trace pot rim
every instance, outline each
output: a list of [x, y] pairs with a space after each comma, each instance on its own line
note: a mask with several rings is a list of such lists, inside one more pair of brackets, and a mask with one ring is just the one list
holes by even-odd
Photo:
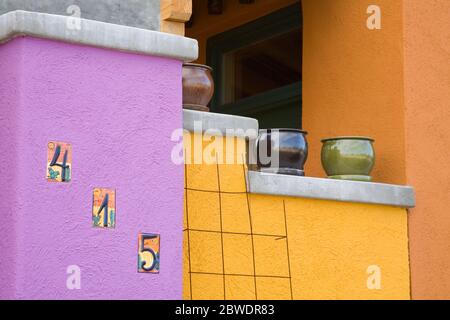
[[185, 66], [189, 67], [193, 67], [209, 70], [212, 72], [213, 70], [213, 68], [207, 65], [194, 63], [183, 63], [183, 67]]
[[322, 143], [329, 141], [338, 140], [363, 140], [372, 142], [376, 142], [375, 141], [373, 138], [362, 136], [336, 136], [338, 137], [326, 138], [321, 140]]
[[259, 130], [260, 133], [264, 131], [265, 133], [268, 130], [278, 131], [283, 132], [294, 132], [301, 133], [307, 135], [308, 133], [309, 132], [300, 129], [290, 128], [272, 128], [268, 129], [260, 129]]

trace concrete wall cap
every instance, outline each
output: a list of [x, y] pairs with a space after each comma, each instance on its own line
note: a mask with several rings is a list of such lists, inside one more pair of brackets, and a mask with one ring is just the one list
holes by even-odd
[[104, 48], [148, 55], [171, 58], [187, 62], [196, 60], [198, 56], [198, 44], [197, 40], [172, 34], [120, 25], [85, 19], [80, 18], [80, 30], [69, 28], [68, 25], [76, 18], [67, 16], [17, 10], [6, 13], [0, 16], [0, 43], [8, 41], [15, 37], [24, 35]]
[[255, 119], [246, 117], [216, 113], [195, 111], [191, 110], [183, 110], [183, 123], [184, 129], [191, 132], [208, 133], [211, 135], [219, 135], [233, 137], [243, 137], [249, 139], [256, 139], [258, 135], [258, 121]]
[[248, 180], [248, 192], [258, 194], [298, 197], [327, 200], [386, 205], [405, 208], [411, 208], [415, 206], [415, 197], [414, 190], [411, 186], [406, 186], [378, 183], [352, 181], [296, 176], [273, 174], [254, 171], [249, 171]]

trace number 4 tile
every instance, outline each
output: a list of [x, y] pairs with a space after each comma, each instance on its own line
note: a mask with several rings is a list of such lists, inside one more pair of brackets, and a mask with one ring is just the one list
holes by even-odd
[[63, 182], [67, 183], [71, 181], [72, 158], [72, 151], [71, 144], [63, 142], [50, 141], [47, 146], [47, 181], [52, 182]]

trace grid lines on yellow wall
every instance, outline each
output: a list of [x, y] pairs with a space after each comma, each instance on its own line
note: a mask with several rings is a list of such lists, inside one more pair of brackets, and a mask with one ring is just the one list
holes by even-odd
[[196, 300], [205, 299], [229, 300], [238, 299], [293, 299], [287, 233], [286, 212], [283, 200], [281, 211], [284, 219], [278, 219], [274, 225], [271, 220], [264, 223], [264, 214], [257, 215], [252, 211], [251, 195], [247, 193], [246, 165], [242, 164], [204, 164], [198, 165], [190, 164], [185, 166], [184, 262], [183, 271], [183, 298]]

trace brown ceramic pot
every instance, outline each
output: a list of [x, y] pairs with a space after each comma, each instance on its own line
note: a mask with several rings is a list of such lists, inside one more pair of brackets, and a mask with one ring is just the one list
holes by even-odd
[[208, 105], [211, 100], [214, 93], [214, 81], [212, 75], [212, 70], [209, 66], [197, 64], [188, 63], [183, 65], [183, 108], [204, 111], [209, 111]]

